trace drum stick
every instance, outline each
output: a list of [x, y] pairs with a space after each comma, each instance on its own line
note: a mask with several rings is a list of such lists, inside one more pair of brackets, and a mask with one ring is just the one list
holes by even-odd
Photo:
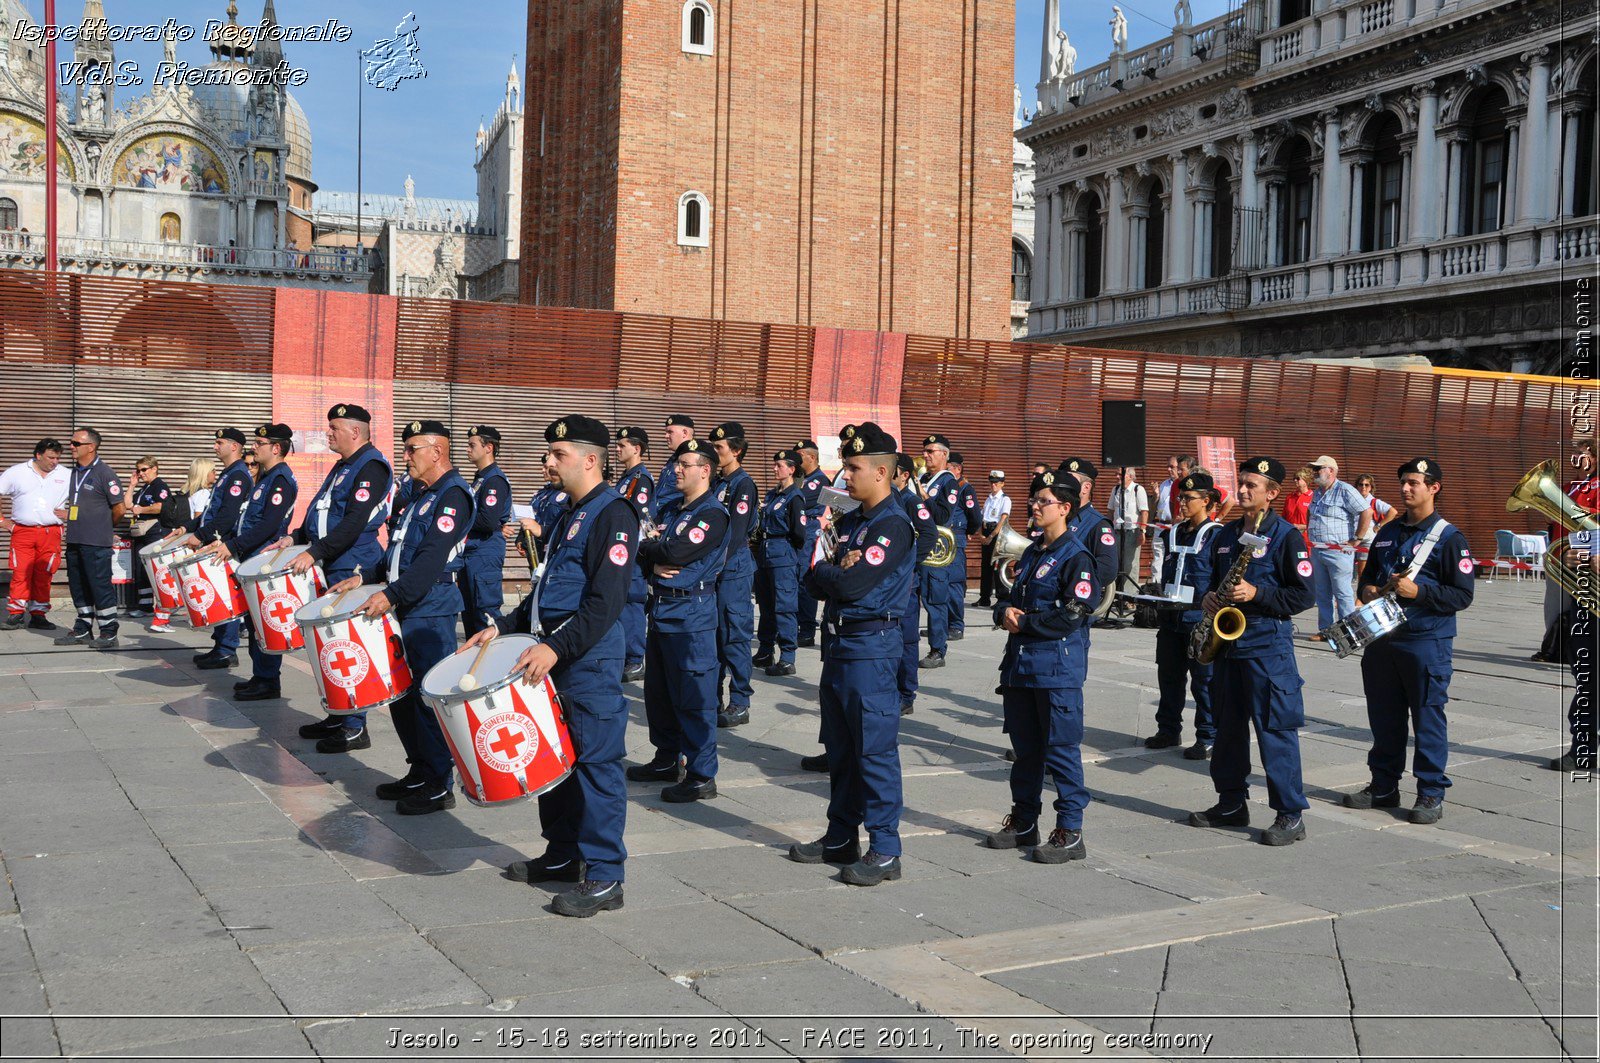
[[492, 637], [481, 645], [469, 669], [460, 679], [458, 683], [458, 688], [463, 691], [476, 690], [480, 684], [475, 674], [492, 641]]
[[[324, 607], [321, 612], [322, 617], [327, 618], [332, 617], [350, 590], [346, 590], [339, 593], [334, 602], [329, 605]], [[361, 572], [360, 566], [355, 566], [353, 573], [353, 578], [359, 579]]]

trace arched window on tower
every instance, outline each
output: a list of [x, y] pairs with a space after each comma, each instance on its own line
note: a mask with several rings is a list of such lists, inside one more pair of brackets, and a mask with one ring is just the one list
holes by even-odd
[[1571, 118], [1568, 134], [1575, 141], [1574, 172], [1568, 175], [1569, 186], [1569, 214], [1580, 217], [1600, 212], [1600, 184], [1597, 180], [1596, 152], [1597, 148], [1596, 127], [1596, 64], [1591, 60], [1576, 83], [1587, 88], [1587, 96], [1579, 110]]
[[13, 231], [19, 229], [19, 214], [17, 202], [10, 198], [0, 198], [0, 231]]
[[708, 0], [686, 0], [682, 10], [682, 51], [692, 54], [711, 55], [714, 51], [714, 14]]
[[1019, 241], [1013, 240], [1012, 290], [1012, 301], [1027, 302], [1031, 300], [1031, 256], [1027, 248]]
[[1370, 142], [1371, 159], [1362, 166], [1362, 210], [1360, 251], [1384, 250], [1395, 247], [1400, 241], [1403, 210], [1403, 160], [1399, 141], [1400, 121], [1393, 113], [1387, 113], [1378, 120]]
[[1480, 96], [1465, 123], [1469, 132], [1463, 155], [1463, 201], [1461, 205], [1464, 235], [1473, 235], [1497, 231], [1504, 225], [1505, 197], [1509, 164], [1509, 140], [1506, 118], [1508, 102], [1503, 90], [1495, 86]]
[[704, 195], [696, 191], [689, 191], [680, 196], [678, 204], [678, 243], [683, 246], [704, 247], [709, 246], [709, 203]]

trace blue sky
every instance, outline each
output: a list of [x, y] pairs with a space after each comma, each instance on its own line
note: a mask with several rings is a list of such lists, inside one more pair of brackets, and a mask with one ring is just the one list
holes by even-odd
[[[473, 138], [480, 119], [489, 120], [503, 95], [505, 76], [515, 56], [521, 74], [528, 0], [475, 0], [469, 5], [441, 0], [342, 0], [336, 5], [300, 0], [275, 0], [279, 22], [286, 26], [321, 24], [332, 10], [353, 35], [348, 43], [285, 43], [288, 61], [307, 70], [308, 84], [292, 90], [309, 117], [313, 135], [313, 176], [322, 189], [355, 190], [358, 50], [393, 35], [395, 25], [409, 11], [414, 11], [419, 25], [420, 60], [428, 72], [426, 79], [403, 82], [393, 93], [368, 86], [364, 91], [364, 192], [399, 194], [407, 173], [415, 178], [418, 196], [474, 197]], [[178, 59], [200, 67], [211, 58], [199, 31], [208, 19], [224, 19], [228, 0], [171, 0], [161, 3], [101, 0], [113, 25], [143, 25], [169, 18], [198, 29], [194, 39], [178, 44]], [[1084, 68], [1103, 60], [1110, 47], [1110, 1], [1090, 6], [1078, 0], [1062, 0], [1063, 20]], [[1031, 107], [1038, 71], [1044, 0], [1017, 0], [1017, 78]], [[1136, 47], [1166, 35], [1171, 18], [1170, 0], [1142, 0], [1138, 6], [1120, 3], [1129, 20], [1130, 44]], [[160, 43], [118, 43], [117, 59], [134, 61], [147, 80], [162, 56]], [[1192, 0], [1196, 23], [1216, 16], [1226, 9], [1222, 0]], [[58, 19], [75, 24], [81, 19], [84, 0], [57, 0]], [[263, 0], [240, 0], [240, 22], [258, 21]], [[149, 89], [118, 89], [118, 106]], [[24, 0], [36, 22], [42, 18], [43, 0]], [[71, 62], [71, 44], [61, 43], [57, 61]]]

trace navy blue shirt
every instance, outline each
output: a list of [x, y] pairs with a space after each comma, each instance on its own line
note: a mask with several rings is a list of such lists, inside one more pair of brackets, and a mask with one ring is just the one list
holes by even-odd
[[[1466, 536], [1453, 526], [1444, 532], [1415, 578], [1419, 595], [1412, 601], [1396, 597], [1406, 614], [1406, 623], [1392, 634], [1392, 638], [1412, 640], [1453, 638], [1456, 633], [1456, 613], [1468, 607], [1473, 601], [1475, 567]], [[1416, 552], [1433, 527], [1443, 519], [1435, 512], [1416, 525], [1407, 524], [1402, 516], [1381, 527], [1371, 548], [1359, 582], [1364, 586], [1371, 585], [1381, 587], [1396, 575], [1404, 575], [1413, 563]]]
[[[388, 583], [386, 595], [402, 616], [426, 617], [459, 613], [464, 605], [453, 575], [463, 567], [464, 543], [473, 515], [472, 491], [463, 477], [452, 467], [428, 487], [417, 482], [411, 503], [403, 514], [386, 554]], [[384, 573], [366, 573], [366, 582], [379, 582]]]
[[994, 617], [998, 624], [1008, 608], [1022, 609], [1018, 633], [1010, 633], [1000, 667], [1002, 685], [1029, 688], [1058, 688], [1082, 686], [1087, 671], [1087, 616], [1100, 601], [1101, 590], [1094, 579], [1093, 556], [1070, 532], [1064, 532], [1053, 542], [1034, 541], [1024, 552], [1018, 564], [1017, 579], [1007, 597], [995, 608]]
[[198, 526], [191, 533], [203, 543], [208, 543], [233, 532], [241, 510], [254, 484], [242, 457], [231, 464], [219, 475]]
[[662, 471], [656, 482], [656, 489], [652, 504], [652, 518], [657, 524], [666, 523], [662, 513], [668, 506], [681, 503], [684, 496], [678, 486], [676, 466], [670, 459], [664, 466]]
[[243, 560], [253, 556], [269, 543], [286, 536], [297, 496], [297, 482], [286, 460], [278, 464], [263, 474], [240, 513], [235, 528], [223, 537], [224, 544], [236, 559]]
[[807, 536], [804, 520], [804, 497], [797, 484], [786, 488], [776, 487], [768, 491], [760, 510], [759, 526], [761, 533], [756, 561], [764, 567], [793, 566], [797, 561], [799, 551], [804, 548]]
[[936, 525], [950, 527], [956, 510], [959, 488], [953, 474], [946, 469], [924, 480], [925, 501]]
[[757, 489], [753, 480], [743, 468], [738, 468], [724, 478], [719, 472], [712, 482], [712, 491], [728, 513], [730, 529], [728, 543], [729, 564], [725, 570], [735, 569], [735, 562], [741, 562], [740, 555], [748, 553], [751, 528], [758, 516], [759, 506]]
[[870, 509], [863, 505], [847, 514], [838, 522], [840, 561], [847, 552], [859, 550], [863, 557], [846, 569], [830, 558], [811, 566], [805, 577], [814, 597], [826, 601], [826, 617], [841, 623], [877, 619], [895, 619], [904, 615], [909, 605], [914, 571], [914, 530], [902, 507], [892, 494]]
[[[1257, 535], [1269, 540], [1261, 555], [1251, 559], [1243, 578], [1257, 589], [1255, 598], [1249, 602], [1233, 603], [1247, 618], [1246, 630], [1230, 651], [1234, 656], [1266, 656], [1293, 652], [1291, 617], [1314, 604], [1311, 563], [1302, 533], [1276, 513], [1269, 512]], [[1243, 517], [1228, 523], [1212, 535], [1212, 567], [1207, 592], [1215, 591], [1222, 584], [1238, 555], [1240, 538], [1254, 518]]]
[[938, 538], [938, 529], [926, 504], [909, 486], [904, 489], [896, 489], [896, 493], [905, 512], [912, 523], [916, 539], [915, 551], [917, 564], [924, 562], [937, 546]]
[[641, 462], [622, 473], [618, 478], [616, 488], [618, 494], [627, 499], [634, 507], [640, 519], [653, 519], [654, 511], [652, 497], [655, 492], [655, 484], [647, 467]]
[[1118, 558], [1116, 540], [1109, 521], [1090, 504], [1084, 504], [1069, 521], [1068, 532], [1076, 536], [1079, 542], [1093, 553], [1095, 560], [1095, 573], [1097, 581], [1102, 588], [1110, 586], [1116, 578], [1118, 567]]
[[473, 543], [487, 541], [502, 542], [501, 529], [510, 519], [512, 501], [510, 481], [495, 462], [475, 472], [472, 487], [475, 503], [474, 517], [468, 539]]

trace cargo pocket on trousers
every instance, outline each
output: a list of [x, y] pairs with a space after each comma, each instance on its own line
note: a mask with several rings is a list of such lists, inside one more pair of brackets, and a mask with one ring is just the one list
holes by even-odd
[[1269, 677], [1270, 693], [1267, 717], [1267, 728], [1274, 730], [1296, 730], [1304, 726], [1305, 718], [1302, 691], [1304, 681], [1299, 675], [1292, 674], [1274, 674]]

